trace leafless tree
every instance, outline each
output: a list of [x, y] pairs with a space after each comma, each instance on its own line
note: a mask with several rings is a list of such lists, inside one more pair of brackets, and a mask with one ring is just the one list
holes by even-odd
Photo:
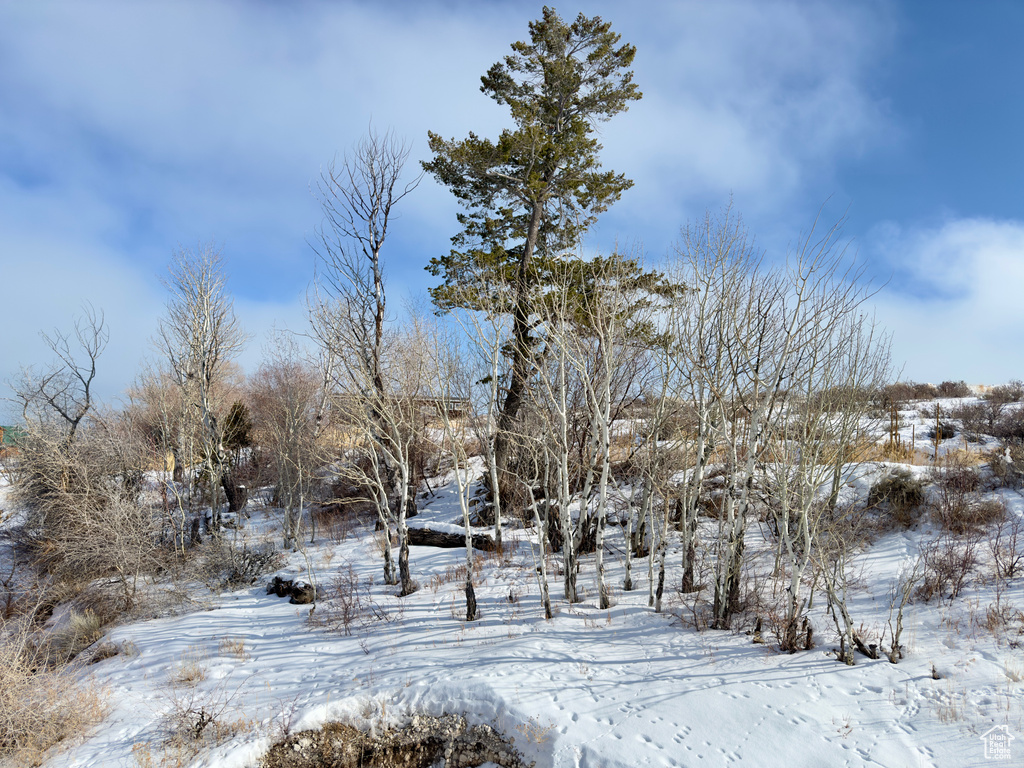
[[97, 362], [110, 338], [102, 315], [87, 305], [83, 317], [75, 320], [73, 333], [58, 331], [41, 335], [57, 359], [43, 371], [26, 369], [15, 389], [26, 421], [26, 433], [19, 441], [18, 470], [13, 494], [28, 514], [15, 535], [35, 554], [36, 562], [43, 570], [69, 581], [113, 576], [121, 588], [124, 606], [131, 607], [138, 577], [158, 562], [156, 529], [151, 514], [137, 503], [146, 456], [143, 438], [124, 414], [98, 412], [92, 388], [97, 372]]
[[309, 495], [309, 484], [317, 464], [318, 409], [322, 400], [322, 384], [317, 372], [308, 366], [292, 337], [279, 333], [271, 342], [267, 358], [249, 382], [259, 446], [270, 453], [276, 469], [277, 495], [284, 512], [284, 549], [294, 549], [300, 533], [304, 502]]
[[469, 506], [473, 474], [466, 448], [467, 436], [463, 421], [454, 417], [461, 405], [469, 401], [469, 379], [467, 367], [462, 361], [463, 353], [452, 333], [444, 333], [437, 323], [433, 323], [425, 337], [436, 353], [431, 386], [443, 428], [446, 451], [451, 460], [465, 533], [466, 558], [464, 591], [466, 599], [466, 621], [475, 621], [477, 617], [477, 604], [473, 582], [473, 539]]
[[797, 638], [807, 600], [802, 588], [823, 528], [833, 523], [837, 495], [835, 476], [842, 473], [855, 447], [866, 392], [887, 378], [888, 344], [883, 340], [881, 345], [867, 318], [857, 311], [864, 294], [846, 292], [845, 287], [837, 284], [812, 301], [811, 311], [821, 320], [799, 339], [804, 353], [788, 392], [786, 408], [775, 421], [763, 468], [768, 506], [778, 541], [776, 572], [788, 574], [781, 645], [783, 650], [794, 651], [808, 644]]
[[371, 128], [368, 133], [340, 163], [332, 162], [322, 174], [318, 190], [325, 219], [313, 247], [321, 261], [318, 285], [323, 294], [316, 294], [315, 301], [330, 304], [335, 321], [345, 323], [347, 340], [354, 346], [347, 352], [358, 360], [355, 364], [366, 370], [374, 388], [381, 394], [384, 390], [381, 362], [387, 312], [387, 301], [382, 253], [396, 205], [417, 187], [423, 173], [403, 186], [401, 179], [409, 153], [408, 146], [389, 131], [381, 135]]
[[[372, 455], [368, 455], [379, 513], [389, 531], [391, 519], [397, 520], [400, 543], [399, 566], [404, 594], [412, 590], [413, 582], [409, 574], [405, 516], [414, 499], [409, 497], [415, 434], [410, 430], [416, 393], [401, 388], [412, 383], [395, 374], [396, 357], [387, 358], [387, 301], [382, 253], [397, 204], [417, 187], [421, 176], [403, 185], [401, 180], [409, 149], [389, 131], [381, 135], [372, 130], [340, 163], [332, 163], [321, 177], [319, 192], [325, 221], [313, 246], [320, 259], [320, 268], [309, 305], [313, 336], [330, 358], [336, 392], [344, 396], [346, 419], [365, 428], [365, 443]], [[390, 564], [388, 548], [385, 566], [387, 578]]]
[[[171, 374], [182, 395], [188, 417], [196, 420], [199, 439], [199, 457], [203, 463], [209, 485], [211, 506], [211, 530], [216, 533], [220, 527], [220, 510], [217, 501], [226, 459], [222, 441], [222, 427], [215, 397], [217, 387], [228, 373], [230, 361], [239, 354], [247, 339], [234, 313], [233, 301], [227, 290], [223, 261], [220, 252], [209, 246], [202, 246], [195, 250], [179, 249], [173, 256], [165, 284], [170, 293], [165, 316], [161, 321], [156, 344], [166, 356]], [[182, 459], [189, 455], [181, 450]]]
[[719, 508], [713, 616], [712, 626], [727, 629], [732, 613], [739, 608], [745, 532], [757, 451], [762, 441], [767, 412], [775, 406], [786, 362], [780, 340], [779, 312], [784, 296], [780, 280], [759, 274], [760, 260], [739, 220], [728, 211], [718, 221], [708, 215], [699, 225], [685, 232], [678, 252], [682, 266], [676, 277], [686, 283], [688, 310], [679, 316], [674, 331], [680, 363], [677, 373], [685, 399], [693, 404], [697, 422], [696, 467], [689, 477], [682, 514], [685, 522], [695, 515], [705, 469], [715, 451], [722, 457], [725, 485], [715, 503]]
[[852, 450], [867, 401], [863, 394], [884, 382], [888, 373], [888, 340], [861, 310], [871, 291], [859, 285], [857, 273], [839, 240], [840, 222], [819, 233], [816, 224], [782, 265], [769, 267], [757, 253], [738, 219], [728, 212], [716, 219], [709, 216], [685, 233], [679, 251], [681, 269], [677, 278], [688, 287], [679, 311], [670, 314], [670, 323], [677, 346], [676, 391], [695, 410], [695, 465], [684, 488], [683, 531], [695, 514], [707, 464], [717, 453], [725, 483], [714, 503], [719, 509], [713, 626], [727, 629], [732, 614], [741, 606], [740, 586], [747, 518], [753, 505], [762, 502], [774, 513], [780, 553], [789, 574], [785, 646], [796, 645], [791, 637], [804, 606], [800, 586], [811, 557], [823, 511], [834, 508], [839, 480]]
[[546, 369], [540, 377], [541, 384], [535, 395], [537, 410], [544, 415], [550, 430], [550, 436], [538, 437], [543, 462], [546, 530], [551, 523], [552, 510], [557, 510], [560, 542], [563, 562], [564, 596], [569, 603], [578, 602], [577, 581], [578, 567], [576, 537], [570, 510], [573, 499], [572, 486], [570, 427], [573, 417], [570, 399], [570, 380], [575, 373], [569, 356], [572, 346], [568, 341], [572, 333], [568, 309], [568, 291], [557, 292], [547, 306], [546, 326], [552, 339], [563, 339], [566, 343], [553, 343], [546, 357]]
[[[502, 549], [502, 501], [495, 447], [497, 428], [498, 409], [503, 381], [503, 350], [508, 334], [508, 318], [496, 312], [484, 311], [459, 311], [453, 309], [450, 314], [466, 336], [473, 359], [474, 374], [467, 395], [472, 402], [474, 417], [471, 424], [473, 432], [482, 449], [486, 463], [490, 496], [490, 515], [493, 519], [494, 532], [497, 548]], [[481, 269], [477, 280], [493, 283], [495, 276]]]
[[621, 402], [628, 396], [629, 382], [622, 375], [636, 370], [626, 361], [643, 359], [645, 343], [652, 330], [651, 305], [647, 298], [648, 285], [637, 281], [637, 261], [614, 252], [610, 257], [596, 259], [582, 266], [584, 274], [575, 276], [575, 301], [570, 307], [572, 322], [570, 335], [553, 337], [553, 343], [569, 346], [568, 360], [575, 368], [585, 396], [585, 410], [590, 432], [584, 475], [581, 516], [587, 516], [592, 492], [596, 495], [595, 555], [600, 609], [611, 607], [604, 565], [604, 541], [609, 505], [609, 493], [614, 481], [612, 473], [612, 442], [614, 426]]
[[147, 451], [143, 438], [122, 413], [92, 413], [79, 423], [76, 439], [70, 443], [63, 425], [55, 422], [31, 423], [19, 444], [19, 478], [12, 495], [27, 513], [15, 536], [32, 551], [38, 568], [68, 583], [80, 583], [110, 577], [119, 588], [124, 608], [133, 607], [138, 579], [161, 564], [158, 520], [139, 500]]
[[73, 442], [80, 424], [93, 406], [92, 386], [97, 373], [96, 365], [109, 340], [109, 331], [106, 327], [103, 314], [87, 304], [82, 317], [75, 319], [73, 333], [56, 330], [51, 333], [41, 332], [42, 338], [57, 359], [48, 367], [40, 371], [30, 368], [23, 371], [20, 379], [13, 387], [22, 407], [23, 416], [27, 422], [42, 423], [56, 420], [62, 423], [68, 444]]

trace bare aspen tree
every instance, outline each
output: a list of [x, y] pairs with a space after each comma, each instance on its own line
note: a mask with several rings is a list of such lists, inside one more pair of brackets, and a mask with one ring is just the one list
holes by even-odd
[[[398, 519], [403, 593], [410, 591], [413, 584], [408, 569], [404, 519], [410, 502], [408, 483], [412, 476], [410, 444], [400, 425], [408, 420], [403, 398], [410, 393], [393, 391], [385, 379], [387, 301], [382, 253], [394, 214], [394, 207], [417, 187], [422, 174], [404, 185], [401, 180], [409, 149], [391, 133], [379, 134], [372, 129], [340, 163], [332, 163], [321, 177], [318, 189], [325, 218], [314, 247], [322, 263], [310, 308], [314, 336], [331, 357], [336, 386], [347, 399], [348, 417], [370, 428], [366, 435], [374, 455], [370, 460], [380, 486], [374, 495], [390, 510], [379, 509], [385, 520]], [[356, 408], [370, 409], [366, 414], [353, 413]]]
[[901, 640], [904, 627], [904, 612], [911, 599], [918, 584], [924, 575], [925, 567], [922, 559], [919, 555], [909, 566], [905, 562], [901, 567], [899, 573], [890, 585], [888, 625], [891, 643], [887, 657], [891, 664], [897, 664], [904, 656]]
[[[556, 493], [565, 529], [572, 528], [571, 540], [562, 542], [564, 556], [571, 561], [592, 533], [594, 541], [599, 607], [611, 606], [604, 565], [604, 541], [611, 489], [615, 480], [612, 473], [612, 445], [614, 425], [626, 399], [637, 395], [639, 374], [643, 369], [645, 346], [651, 333], [650, 294], [662, 288], [658, 275], [641, 272], [638, 260], [616, 254], [586, 262], [567, 260], [562, 263], [562, 285], [548, 297], [545, 324], [547, 364], [542, 374], [545, 403], [558, 432], [553, 443], [559, 489]], [[578, 448], [579, 467], [569, 467], [569, 456], [578, 450], [571, 443], [570, 426], [573, 421], [582, 421], [582, 443]], [[574, 495], [578, 499], [579, 519], [572, 527], [568, 510]], [[566, 597], [572, 601], [575, 590], [568, 567]], [[573, 402], [572, 387], [579, 387], [579, 399]]]
[[888, 345], [874, 346], [871, 328], [865, 328], [866, 318], [858, 311], [866, 295], [843, 281], [823, 286], [807, 308], [818, 321], [805, 327], [798, 342], [804, 352], [788, 393], [786, 410], [776, 421], [768, 456], [763, 465], [768, 508], [772, 516], [778, 541], [777, 571], [788, 575], [783, 616], [781, 648], [790, 652], [810, 646], [810, 636], [798, 638], [798, 632], [809, 632], [803, 612], [807, 602], [802, 585], [824, 526], [830, 525], [835, 507], [831, 502], [837, 457], [850, 456], [856, 437], [854, 414], [860, 414], [863, 392], [884, 374], [888, 353]]
[[887, 333], [865, 312], [849, 318], [839, 335], [847, 340], [842, 351], [841, 364], [831, 377], [830, 390], [825, 392], [833, 403], [832, 430], [839, 437], [833, 457], [831, 486], [828, 501], [829, 510], [834, 513], [837, 508], [842, 481], [861, 463], [857, 458], [857, 450], [872, 439], [872, 435], [879, 429], [882, 417], [875, 415], [875, 394], [890, 384], [894, 376], [891, 358], [891, 335]]
[[[673, 281], [686, 287], [680, 297], [669, 305], [667, 321], [672, 347], [668, 358], [670, 391], [684, 412], [692, 414], [693, 424], [687, 429], [694, 465], [687, 472], [680, 501], [677, 527], [682, 536], [682, 591], [686, 593], [695, 590], [694, 576], [696, 524], [705, 474], [718, 446], [714, 425], [717, 402], [729, 392], [728, 358], [722, 330], [728, 316], [729, 296], [738, 291], [738, 285], [753, 268], [756, 258], [740, 222], [728, 210], [717, 220], [709, 214], [697, 225], [686, 229], [677, 250], [678, 260], [672, 272]], [[720, 497], [716, 503], [725, 506]]]
[[[672, 433], [673, 402], [669, 398], [671, 382], [670, 343], [671, 337], [666, 335], [650, 352], [656, 372], [653, 387], [647, 390], [646, 404], [647, 410], [638, 439], [640, 443], [637, 459], [640, 469], [641, 497], [639, 521], [646, 520], [650, 533], [648, 561], [649, 604], [661, 613], [665, 586], [671, 498], [669, 480], [678, 470], [685, 470], [688, 455], [685, 436]], [[635, 545], [627, 536], [627, 584], [630, 576], [630, 557]], [[682, 544], [692, 546], [692, 538], [684, 536]], [[657, 580], [654, 572], [657, 559]], [[660, 511], [660, 515], [656, 515], [656, 506]], [[660, 494], [661, 504], [656, 503]], [[661, 438], [667, 438], [662, 445]], [[681, 458], [682, 466], [677, 463]]]
[[[549, 525], [553, 506], [557, 510], [560, 542], [563, 564], [564, 597], [570, 603], [578, 602], [576, 536], [570, 511], [572, 474], [570, 468], [570, 424], [572, 417], [570, 402], [570, 380], [573, 370], [570, 360], [570, 345], [568, 341], [571, 331], [568, 313], [568, 291], [555, 292], [552, 299], [547, 305], [545, 320], [551, 342], [546, 358], [547, 366], [540, 377], [541, 385], [537, 394], [538, 410], [544, 414], [551, 429], [550, 436], [540, 440], [545, 470], [545, 509]], [[550, 478], [553, 466], [554, 479]]]
[[220, 527], [219, 488], [226, 458], [222, 443], [222, 432], [214, 391], [227, 373], [229, 362], [239, 354], [247, 339], [234, 313], [232, 298], [228, 292], [221, 253], [210, 246], [203, 246], [195, 250], [182, 249], [174, 253], [165, 284], [171, 294], [166, 306], [166, 313], [160, 324], [158, 343], [167, 358], [172, 375], [183, 396], [183, 401], [198, 425], [199, 453], [208, 479], [211, 505], [211, 529], [215, 534]]
[[469, 378], [461, 361], [462, 353], [453, 337], [434, 324], [424, 338], [436, 353], [431, 388], [443, 429], [445, 446], [452, 463], [459, 505], [463, 520], [466, 554], [464, 590], [466, 601], [466, 622], [475, 621], [477, 617], [477, 604], [473, 582], [473, 538], [469, 507], [472, 473], [466, 447], [466, 431], [456, 413], [462, 411], [469, 402]]
[[838, 658], [847, 665], [851, 666], [855, 664], [854, 651], [857, 640], [854, 622], [848, 610], [849, 576], [848, 571], [852, 543], [842, 528], [838, 526], [830, 526], [822, 532], [818, 547], [814, 550], [819, 577], [825, 591], [827, 610], [832, 619], [840, 639]]
[[[335, 410], [358, 447], [364, 466], [350, 466], [344, 471], [353, 472], [360, 483], [368, 487], [385, 527], [385, 538], [389, 541], [392, 524], [397, 532], [399, 549], [398, 566], [402, 595], [410, 594], [418, 588], [410, 573], [407, 516], [415, 511], [415, 490], [419, 481], [417, 465], [420, 454], [427, 446], [425, 434], [428, 411], [424, 406], [430, 399], [431, 369], [433, 353], [424, 334], [423, 324], [414, 319], [403, 329], [385, 331], [380, 370], [384, 391], [381, 395], [371, 381], [363, 376], [369, 370], [356, 364], [341, 364], [335, 384]], [[386, 576], [391, 546], [386, 543], [385, 558]], [[344, 349], [344, 343], [339, 341], [338, 349]]]
[[745, 532], [754, 464], [765, 413], [781, 385], [776, 369], [748, 359], [763, 352], [773, 340], [780, 286], [762, 282], [757, 273], [758, 260], [740, 223], [728, 211], [719, 221], [708, 216], [700, 226], [685, 233], [679, 254], [685, 266], [681, 276], [686, 285], [690, 312], [683, 315], [675, 332], [679, 355], [685, 367], [678, 370], [696, 414], [698, 426], [696, 466], [684, 495], [683, 519], [695, 512], [705, 467], [717, 449], [724, 464], [725, 485], [718, 500], [718, 529], [712, 627], [728, 628], [731, 615], [739, 606]]
[[195, 436], [190, 430], [196, 421], [189, 418], [189, 407], [169, 370], [159, 362], [146, 366], [129, 391], [129, 406], [136, 419], [149, 434], [150, 443], [159, 467], [163, 470], [160, 485], [164, 522], [178, 554], [184, 556], [189, 528], [189, 500], [183, 494], [184, 468], [188, 456], [194, 454]]
[[317, 457], [317, 412], [321, 401], [322, 383], [317, 373], [306, 364], [292, 338], [279, 334], [272, 342], [268, 357], [252, 378], [250, 385], [259, 444], [271, 455], [276, 470], [278, 498], [284, 511], [283, 534], [285, 549], [293, 549], [299, 539], [304, 505]]
[[[623, 388], [622, 373], [630, 368], [624, 363], [629, 355], [635, 360], [642, 358], [641, 338], [649, 325], [648, 306], [644, 292], [651, 287], [649, 281], [634, 277], [640, 272], [636, 260], [626, 258], [616, 253], [605, 259], [597, 258], [589, 264], [578, 290], [578, 302], [573, 308], [576, 320], [576, 333], [570, 338], [574, 347], [569, 360], [575, 365], [586, 396], [587, 412], [591, 427], [591, 466], [586, 477], [596, 474], [597, 504], [595, 554], [600, 609], [606, 609], [611, 606], [604, 566], [604, 539], [607, 520], [609, 491], [612, 481], [612, 438], [617, 406], [626, 393]], [[589, 507], [589, 493], [585, 483], [582, 504]]]
[[541, 512], [542, 504], [530, 483], [527, 487], [530, 507], [534, 516], [534, 526], [537, 533], [538, 546], [535, 558], [536, 571], [542, 606], [547, 620], [552, 619], [554, 615], [551, 603], [547, 559], [547, 555], [550, 549], [550, 529], [553, 514], [550, 493], [552, 486], [551, 471], [554, 464], [551, 458], [548, 441], [542, 436], [537, 436], [533, 443], [534, 455], [533, 462], [541, 466], [541, 488], [544, 489], [543, 512]]
[[[500, 552], [503, 546], [502, 515], [502, 500], [495, 446], [500, 398], [505, 384], [504, 357], [510, 326], [508, 317], [489, 308], [467, 309], [473, 302], [465, 301], [449, 307], [447, 313], [461, 329], [468, 343], [466, 352], [471, 354], [473, 373], [471, 385], [467, 394], [472, 401], [472, 431], [482, 450], [486, 464], [488, 495], [486, 506], [478, 506], [476, 514], [482, 520], [492, 519], [495, 541]], [[463, 289], [469, 292], [481, 289], [494, 296], [508, 295], [512, 289], [503, 276], [474, 266], [475, 279]]]
[[685, 532], [700, 495], [704, 471], [712, 455], [720, 457], [725, 484], [718, 499], [718, 534], [712, 626], [725, 629], [740, 604], [740, 584], [747, 516], [767, 476], [764, 498], [775, 512], [790, 578], [784, 647], [796, 645], [792, 634], [804, 608], [800, 587], [817, 531], [817, 521], [829, 498], [820, 494], [822, 484], [834, 480], [843, 456], [848, 456], [858, 420], [852, 394], [877, 381], [888, 357], [887, 344], [880, 344], [860, 310], [869, 293], [860, 288], [838, 241], [839, 223], [819, 234], [814, 227], [782, 266], [767, 269], [740, 224], [729, 211], [717, 220], [707, 217], [699, 226], [686, 231], [679, 251], [683, 266], [680, 278], [687, 286], [682, 312], [670, 319], [679, 348], [677, 375], [683, 397], [694, 406], [696, 425], [696, 465], [685, 484], [682, 527]]
[[[816, 239], [813, 228], [787, 270], [788, 300], [781, 326], [784, 330], [784, 349], [791, 349], [786, 377], [787, 400], [774, 422], [763, 465], [768, 479], [769, 508], [774, 516], [779, 545], [778, 557], [788, 573], [781, 648], [791, 651], [810, 646], [810, 626], [802, 614], [808, 599], [803, 597], [802, 584], [823, 525], [828, 524], [835, 509], [837, 475], [854, 448], [867, 393], [887, 381], [889, 356], [888, 341], [862, 309], [872, 291], [857, 284], [859, 275], [838, 242], [839, 223]], [[798, 625], [805, 636], [798, 640]], [[839, 591], [833, 591], [832, 600], [838, 599]]]

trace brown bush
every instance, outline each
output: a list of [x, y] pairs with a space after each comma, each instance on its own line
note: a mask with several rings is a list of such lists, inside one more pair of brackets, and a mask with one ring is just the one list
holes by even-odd
[[1013, 380], [1006, 384], [993, 387], [985, 396], [986, 400], [1005, 403], [1018, 402], [1024, 399], [1024, 383], [1020, 380]]
[[869, 491], [868, 502], [869, 507], [884, 507], [892, 522], [906, 529], [916, 523], [920, 515], [920, 508], [924, 499], [923, 485], [919, 479], [913, 478], [909, 470], [898, 468], [892, 470], [876, 482]]
[[26, 627], [0, 622], [0, 756], [15, 765], [39, 765], [47, 751], [64, 741], [82, 735], [105, 715], [105, 709], [98, 691], [80, 684], [65, 666], [49, 667]]
[[62, 431], [43, 425], [32, 426], [21, 442], [20, 473], [11, 495], [27, 511], [23, 524], [12, 533], [16, 542], [30, 553], [37, 568], [65, 582], [86, 584], [97, 578], [112, 577], [117, 581], [125, 607], [132, 607], [138, 577], [162, 568], [166, 560], [160, 542], [160, 521], [152, 511], [142, 506], [138, 499], [141, 488], [143, 454], [131, 446], [132, 433], [116, 428], [117, 423], [110, 420], [80, 427], [73, 442]]
[[1006, 516], [1001, 520], [989, 542], [996, 577], [1000, 579], [1012, 579], [1024, 569], [1024, 518], [1016, 514]]
[[945, 514], [940, 515], [940, 522], [945, 529], [956, 534], [965, 534], [984, 530], [995, 523], [999, 523], [1006, 519], [1007, 509], [1004, 502], [1000, 500], [981, 500], [979, 501], [970, 501], [961, 508], [952, 510]]
[[967, 439], [976, 442], [980, 441], [984, 435], [996, 435], [996, 426], [1003, 411], [1003, 404], [995, 401], [979, 401], [981, 402], [963, 403], [953, 407], [950, 411], [950, 417], [959, 420]]
[[944, 381], [938, 385], [937, 389], [939, 396], [946, 398], [964, 398], [969, 397], [973, 394], [964, 380], [958, 381]]
[[319, 536], [325, 536], [335, 543], [345, 541], [358, 527], [360, 514], [375, 516], [376, 511], [374, 506], [365, 502], [343, 501], [313, 508], [310, 514], [313, 527]]
[[974, 537], [959, 538], [946, 534], [922, 547], [921, 557], [925, 567], [925, 574], [916, 592], [917, 596], [927, 601], [934, 597], [955, 599], [960, 595], [977, 563], [977, 547], [978, 539]]
[[1019, 487], [1024, 481], [1024, 444], [1008, 444], [990, 453], [989, 464], [994, 477], [1005, 486], [1013, 488]]
[[1016, 443], [1024, 443], [1024, 408], [1013, 406], [1005, 409], [994, 426], [992, 434], [1005, 442]]

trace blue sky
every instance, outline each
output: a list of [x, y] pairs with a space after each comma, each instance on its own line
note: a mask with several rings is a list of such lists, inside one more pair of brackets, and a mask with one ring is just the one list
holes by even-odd
[[[21, 364], [47, 362], [38, 331], [68, 326], [86, 300], [105, 311], [112, 335], [98, 381], [102, 394], [114, 398], [154, 353], [151, 343], [165, 296], [160, 278], [175, 248], [213, 242], [223, 250], [239, 315], [255, 338], [241, 361], [251, 370], [258, 362], [263, 335], [273, 326], [299, 328], [315, 258], [308, 244], [322, 216], [311, 190], [323, 166], [358, 140], [370, 122], [408, 138], [415, 161], [426, 157], [426, 130], [457, 138], [471, 131], [493, 137], [506, 123], [504, 112], [479, 92], [479, 78], [540, 13], [540, 4], [460, 2], [65, 2], [0, 0], [0, 286], [5, 300], [0, 337], [0, 381], [15, 377]], [[645, 98], [602, 128], [605, 165], [630, 176], [636, 184], [590, 233], [590, 248], [639, 242], [652, 263], [668, 254], [681, 226], [730, 200], [768, 253], [782, 255], [825, 203], [826, 218], [847, 215], [845, 233], [878, 286], [877, 315], [894, 334], [894, 352], [906, 378], [996, 383], [1024, 376], [1024, 303], [1019, 299], [1024, 282], [1024, 81], [1019, 39], [1024, 26], [1024, 4], [1015, 2], [787, 2], [728, 0], [720, 2], [581, 3], [555, 6], [565, 16], [602, 14], [638, 51], [634, 71]], [[390, 294], [395, 304], [426, 295], [426, 261], [447, 249], [457, 209], [449, 194], [428, 180], [403, 205], [387, 251]]]

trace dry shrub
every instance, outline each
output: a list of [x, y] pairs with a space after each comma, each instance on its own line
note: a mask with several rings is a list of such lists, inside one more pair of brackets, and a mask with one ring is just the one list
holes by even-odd
[[996, 577], [1000, 579], [1011, 579], [1020, 574], [1024, 567], [1024, 518], [1017, 514], [1007, 515], [1004, 509], [1004, 517], [999, 523], [989, 541], [989, 545]]
[[978, 616], [973, 610], [971, 616], [972, 624], [981, 627], [997, 638], [1004, 636], [1009, 636], [1011, 647], [1015, 647], [1016, 637], [1024, 633], [1024, 613], [1012, 604], [1004, 601], [997, 596], [997, 600], [987, 606], [984, 615]]
[[882, 410], [888, 409], [891, 404], [898, 404], [913, 400], [920, 399], [917, 395], [917, 387], [919, 386], [912, 382], [896, 382], [880, 389], [876, 396], [876, 399]]
[[896, 382], [881, 388], [875, 396], [876, 401], [880, 402], [884, 408], [893, 403], [904, 403], [908, 401], [932, 400], [941, 395], [938, 389], [932, 384], [909, 381], [907, 382]]
[[968, 494], [976, 491], [980, 484], [980, 478], [976, 470], [968, 464], [965, 456], [961, 453], [950, 453], [943, 458], [942, 466], [936, 469], [932, 474], [932, 479], [940, 489], [946, 489], [959, 494]]
[[68, 663], [85, 650], [100, 640], [105, 633], [105, 628], [108, 622], [108, 618], [91, 610], [86, 610], [81, 613], [73, 610], [66, 625], [47, 640], [43, 647], [46, 649], [51, 660], [60, 663]]
[[307, 622], [312, 625], [339, 631], [347, 636], [352, 634], [353, 630], [361, 620], [363, 609], [362, 593], [365, 588], [359, 581], [358, 577], [351, 565], [339, 571], [332, 583], [327, 599], [319, 601], [316, 609], [308, 615]]
[[982, 528], [1005, 517], [1006, 512], [1005, 505], [997, 501], [983, 501], [975, 498], [975, 493], [980, 484], [980, 476], [976, 469], [968, 464], [965, 456], [961, 452], [945, 456], [942, 468], [935, 468], [932, 473], [937, 493], [936, 517], [941, 525], [947, 530], [957, 534], [962, 534]]
[[284, 561], [284, 556], [271, 541], [251, 546], [244, 544], [239, 548], [226, 539], [213, 537], [193, 548], [187, 566], [188, 576], [201, 581], [214, 591], [235, 590], [253, 585], [263, 576], [279, 569]]
[[939, 519], [943, 527], [950, 532], [961, 535], [980, 531], [990, 526], [994, 523], [1001, 522], [1007, 518], [1007, 509], [1003, 500], [991, 499], [989, 500], [969, 500], [962, 505], [938, 509]]
[[1005, 442], [1021, 445], [1024, 440], [1024, 408], [1017, 406], [1005, 408], [993, 430], [992, 434]]
[[945, 398], [961, 398], [972, 397], [972, 392], [964, 380], [958, 381], [943, 381], [938, 385], [937, 390], [939, 396]]
[[20, 443], [19, 478], [12, 489], [12, 497], [26, 512], [24, 524], [14, 531], [14, 539], [34, 557], [36, 567], [67, 583], [86, 583], [98, 578], [114, 578], [119, 586], [125, 607], [132, 607], [138, 578], [164, 567], [165, 558], [160, 539], [160, 522], [152, 511], [140, 505], [138, 498], [142, 486], [144, 455], [131, 431], [111, 418], [81, 427], [73, 441], [60, 430], [48, 425], [33, 425]]
[[94, 664], [107, 659], [121, 655], [127, 658], [133, 658], [139, 656], [139, 649], [133, 641], [128, 640], [117, 642], [106, 642], [99, 644], [89, 658], [89, 663]]
[[1017, 488], [1024, 484], [1024, 443], [1017, 443], [1005, 445], [989, 454], [989, 465], [995, 478], [1003, 485], [1012, 488]]
[[193, 686], [206, 679], [206, 653], [201, 649], [193, 646], [189, 648], [172, 670], [170, 676], [171, 683], [177, 686]]
[[968, 440], [975, 442], [981, 441], [984, 435], [994, 435], [997, 431], [996, 426], [1002, 413], [1004, 403], [992, 400], [985, 400], [977, 402], [962, 403], [955, 406], [950, 410], [950, 416], [960, 422], [964, 433]]
[[255, 722], [241, 714], [244, 710], [241, 700], [243, 683], [231, 691], [222, 684], [211, 690], [200, 690], [193, 686], [171, 686], [167, 694], [170, 701], [169, 711], [164, 720], [165, 734], [164, 744], [165, 754], [160, 765], [175, 764], [188, 765], [200, 750], [219, 744], [255, 726]]
[[95, 689], [81, 684], [67, 666], [50, 667], [42, 652], [35, 647], [27, 630], [10, 624], [0, 624], [0, 756], [17, 765], [39, 765], [47, 751], [64, 741], [81, 736], [104, 716], [105, 710], [101, 696]]
[[974, 537], [959, 538], [946, 534], [922, 547], [921, 555], [925, 568], [925, 574], [916, 592], [917, 596], [926, 601], [936, 597], [948, 597], [952, 601], [960, 595], [977, 563], [977, 547], [978, 539]]
[[252, 658], [245, 647], [245, 638], [233, 636], [225, 636], [219, 641], [218, 648], [219, 655], [224, 656], [230, 656], [242, 661]]
[[917, 465], [926, 465], [931, 463], [931, 456], [922, 451], [913, 449], [910, 444], [901, 442], [895, 443], [888, 441], [882, 443], [863, 443], [851, 453], [849, 461], [854, 463], [877, 462], [890, 462]]
[[368, 503], [350, 500], [337, 502], [315, 508], [311, 513], [312, 524], [320, 534], [337, 543], [345, 541], [356, 529], [359, 523], [358, 516], [360, 511], [375, 512], [373, 505]]
[[1024, 399], [1024, 383], [1020, 380], [1013, 380], [1006, 384], [993, 387], [985, 396], [986, 400], [997, 401], [1007, 403], [1014, 402], [1018, 402]]
[[920, 508], [924, 498], [923, 486], [920, 480], [912, 476], [909, 470], [898, 468], [890, 471], [876, 482], [869, 491], [868, 502], [869, 507], [880, 507], [884, 504], [892, 523], [907, 529], [916, 523], [920, 515]]
[[[967, 448], [958, 448], [945, 452], [942, 457], [945, 462], [954, 461], [967, 468], [977, 470], [987, 463], [988, 459], [987, 455], [978, 451]], [[931, 463], [931, 458], [929, 455], [929, 460]]]
[[934, 423], [924, 431], [924, 436], [931, 440], [945, 441], [951, 439], [957, 435], [957, 429], [951, 422], [939, 420], [938, 424]]
[[[510, 768], [525, 768], [529, 765], [518, 752], [512, 740], [487, 725], [469, 725], [464, 716], [449, 714], [438, 718], [418, 713], [405, 727], [395, 728], [378, 722], [368, 732], [361, 731], [350, 725], [337, 722], [326, 722], [320, 729], [298, 732], [273, 745], [260, 761], [261, 768], [315, 768], [328, 765], [338, 768], [390, 768], [397, 765], [406, 768], [428, 768], [439, 765], [463, 766], [500, 765]], [[550, 729], [531, 719], [520, 731], [530, 741], [541, 744], [549, 735]]]

